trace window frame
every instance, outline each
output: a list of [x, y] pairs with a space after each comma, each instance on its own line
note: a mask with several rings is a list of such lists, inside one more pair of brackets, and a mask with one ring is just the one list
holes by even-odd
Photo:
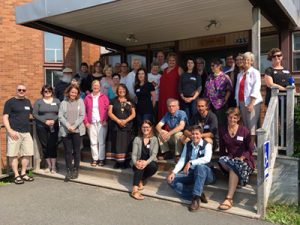
[[[62, 73], [63, 67], [57, 66], [53, 67], [49, 66], [45, 66], [47, 67], [44, 67], [44, 84], [48, 84], [46, 83], [47, 81], [47, 70], [52, 70], [52, 71], [54, 70], [61, 71]], [[53, 75], [52, 73], [51, 83], [53, 84], [49, 84], [53, 87], [55, 87], [55, 83], [52, 82], [54, 82]]]
[[[64, 45], [64, 36], [58, 35], [53, 33], [47, 32], [43, 32], [43, 56], [44, 64], [49, 65], [59, 65], [59, 64], [63, 65], [65, 60], [64, 54], [65, 50]], [[45, 37], [45, 33], [48, 33], [56, 35], [61, 37], [61, 45], [62, 57], [62, 61], [60, 62], [50, 62], [46, 61], [46, 48], [45, 44], [46, 46]]]
[[294, 55], [295, 53], [300, 55], [300, 48], [299, 50], [295, 50], [294, 46], [295, 47], [294, 43], [295, 45], [295, 34], [299, 34], [299, 38], [300, 36], [300, 31], [294, 31], [296, 32], [292, 32], [292, 49], [291, 53], [292, 55], [291, 59], [292, 58], [291, 62], [292, 66], [292, 72], [295, 73], [299, 73], [300, 71], [300, 64], [299, 66], [299, 70], [295, 70], [294, 59]]

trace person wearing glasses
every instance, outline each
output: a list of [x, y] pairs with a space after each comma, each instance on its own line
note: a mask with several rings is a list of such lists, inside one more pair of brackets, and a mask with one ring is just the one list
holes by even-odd
[[144, 181], [155, 174], [158, 168], [157, 163], [157, 158], [156, 158], [158, 151], [158, 141], [155, 135], [154, 135], [152, 122], [148, 120], [143, 120], [141, 127], [140, 135], [135, 138], [133, 142], [132, 157], [132, 165], [134, 173], [133, 180], [133, 189], [131, 195], [134, 198], [138, 200], [143, 200], [144, 196], [140, 192], [144, 187]]
[[43, 85], [41, 92], [42, 98], [38, 99], [35, 103], [33, 109], [33, 117], [35, 118], [37, 135], [42, 148], [43, 157], [44, 157], [46, 161], [48, 166], [45, 170], [45, 173], [56, 173], [57, 144], [58, 138], [58, 114], [60, 103], [58, 99], [53, 97], [53, 88], [49, 85]]
[[[26, 93], [26, 86], [20, 83], [17, 87], [17, 91], [16, 96], [11, 98], [5, 102], [3, 114], [3, 123], [6, 129], [8, 135], [7, 156], [10, 160], [13, 172], [14, 172], [14, 180], [15, 184], [23, 184], [25, 180], [30, 182], [34, 180], [34, 179], [26, 174], [26, 170], [29, 163], [29, 159], [33, 156], [33, 141], [30, 132], [30, 120], [29, 118], [32, 111], [32, 107], [30, 101], [25, 97]], [[21, 160], [21, 173], [19, 173], [18, 168], [19, 156]]]
[[286, 91], [286, 86], [290, 85], [289, 80], [292, 76], [289, 70], [283, 67], [282, 62], [283, 58], [281, 50], [278, 48], [272, 48], [268, 53], [268, 55], [267, 59], [272, 62], [272, 66], [266, 69], [264, 79], [267, 86], [265, 102], [266, 105], [268, 105], [271, 97], [271, 87], [278, 87], [280, 92]]
[[211, 60], [211, 68], [212, 72], [207, 79], [205, 87], [205, 97], [209, 99], [211, 103], [211, 109], [215, 114], [217, 116], [218, 122], [218, 126], [219, 128], [225, 124], [227, 123], [226, 116], [226, 112], [228, 108], [228, 100], [230, 96], [232, 89], [232, 83], [228, 75], [225, 74], [222, 70], [222, 61], [218, 58], [216, 58]]

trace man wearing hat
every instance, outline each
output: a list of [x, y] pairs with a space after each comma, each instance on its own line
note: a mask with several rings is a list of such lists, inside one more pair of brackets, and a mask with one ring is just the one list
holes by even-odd
[[57, 98], [61, 101], [65, 100], [64, 99], [64, 94], [65, 90], [70, 84], [73, 77], [72, 71], [73, 72], [71, 68], [65, 68], [63, 71], [63, 75], [59, 82], [55, 85], [55, 94], [56, 98]]

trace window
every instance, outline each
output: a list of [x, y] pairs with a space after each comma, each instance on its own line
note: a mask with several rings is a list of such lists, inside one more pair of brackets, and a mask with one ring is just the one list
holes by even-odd
[[62, 70], [58, 68], [57, 69], [53, 68], [50, 69], [46, 68], [45, 71], [45, 84], [51, 85], [53, 88], [55, 85], [59, 80], [62, 75]]
[[48, 63], [62, 63], [63, 61], [63, 37], [55, 34], [44, 32], [44, 39], [45, 57], [45, 62]]
[[266, 69], [272, 65], [270, 60], [269, 62], [267, 59], [268, 50], [269, 51], [273, 48], [279, 48], [279, 39], [278, 35], [267, 35], [269, 36], [265, 36], [261, 37], [261, 50], [260, 67], [261, 73], [264, 73]]
[[293, 62], [292, 67], [294, 72], [296, 71], [300, 71], [300, 32], [294, 32], [292, 38], [292, 49], [293, 53], [292, 57]]

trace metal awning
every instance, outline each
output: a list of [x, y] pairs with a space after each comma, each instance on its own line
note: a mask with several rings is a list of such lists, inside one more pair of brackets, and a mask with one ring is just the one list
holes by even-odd
[[[53, 0], [37, 0], [32, 2], [16, 7], [16, 20], [18, 24], [63, 35], [97, 44], [114, 49], [124, 51], [126, 47], [138, 45], [186, 39], [196, 37], [247, 30], [251, 30], [252, 22], [252, 4], [247, 0], [154, 0], [150, 1], [140, 0]], [[263, 16], [261, 25], [264, 27], [272, 26]], [[138, 42], [128, 41], [128, 37], [132, 33]], [[212, 20], [219, 22], [213, 25], [208, 28], [207, 27]]]

